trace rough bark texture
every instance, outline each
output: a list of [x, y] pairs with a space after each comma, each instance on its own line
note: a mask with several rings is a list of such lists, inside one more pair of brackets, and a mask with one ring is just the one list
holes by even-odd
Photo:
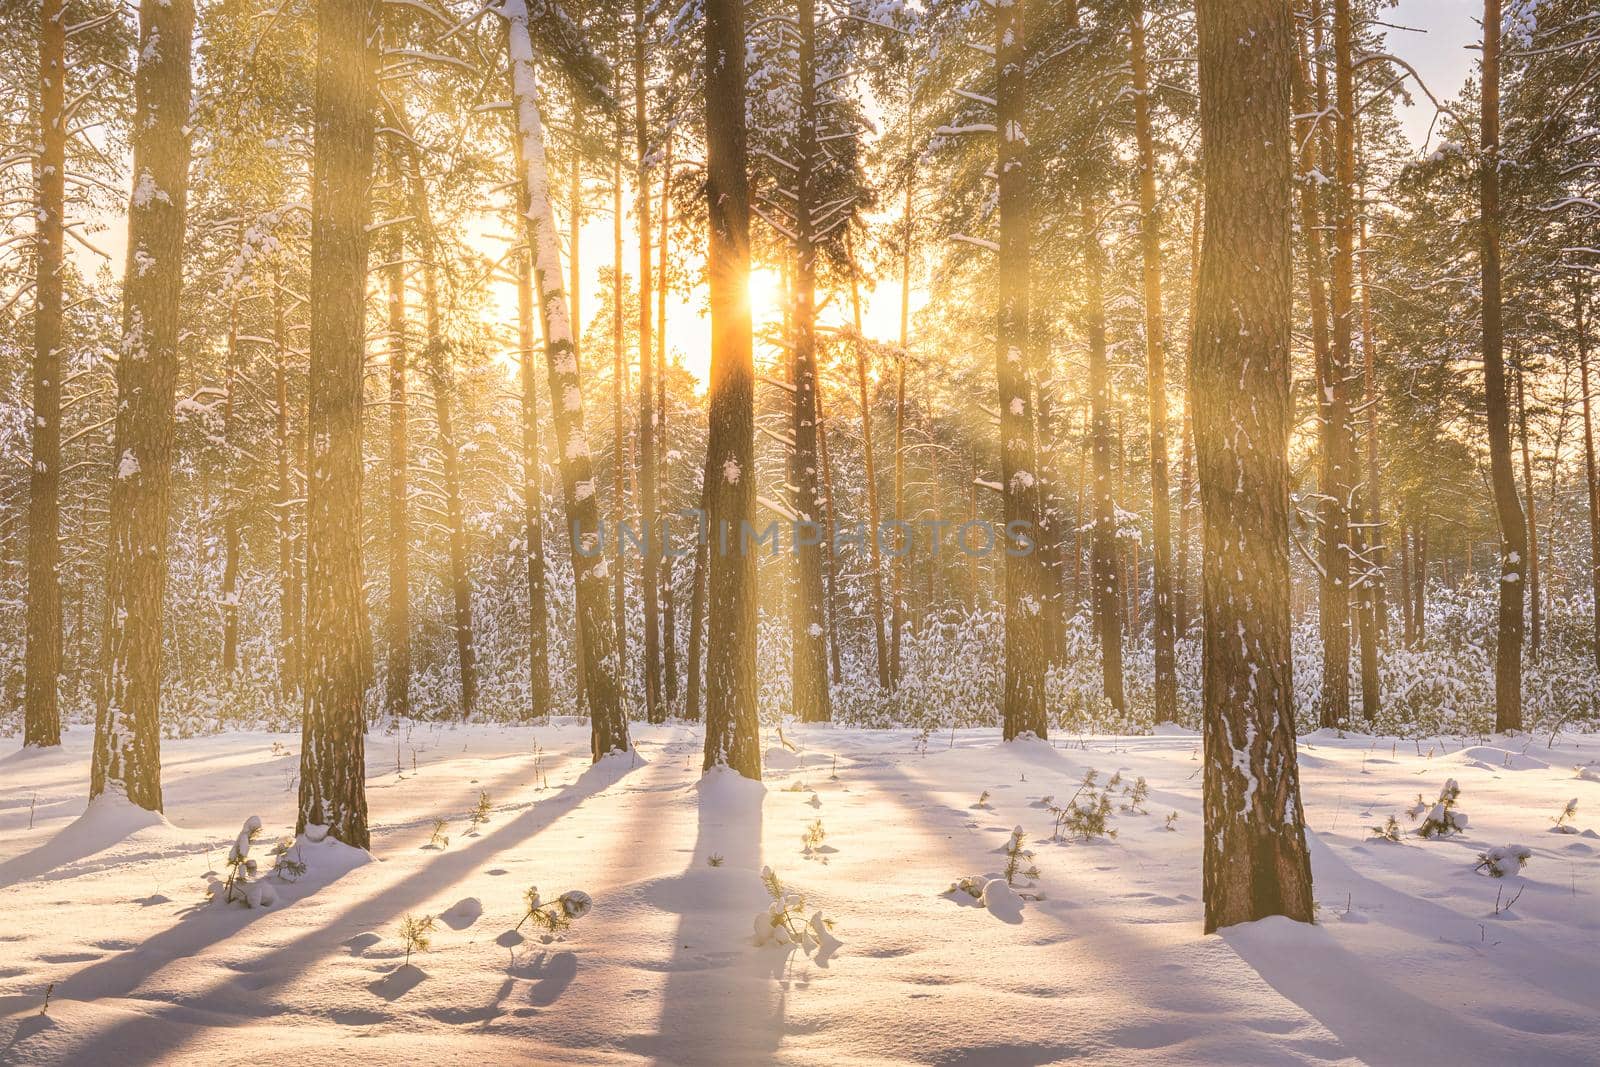
[[1085, 260], [1085, 316], [1088, 335], [1088, 384], [1091, 398], [1092, 486], [1093, 531], [1091, 541], [1090, 581], [1094, 623], [1101, 650], [1103, 692], [1107, 701], [1120, 712], [1125, 709], [1122, 657], [1123, 625], [1123, 599], [1115, 492], [1113, 483], [1109, 369], [1102, 287], [1104, 253], [1099, 241], [1097, 212], [1087, 197], [1082, 212]]
[[274, 267], [273, 326], [277, 495], [275, 507], [280, 595], [279, 635], [281, 664], [280, 674], [282, 694], [287, 697], [300, 692], [301, 636], [303, 588], [298, 560], [296, 526], [294, 513], [296, 494], [293, 476], [296, 448], [290, 433], [288, 374], [288, 349], [283, 299], [284, 291], [280, 268]]
[[1295, 756], [1289, 600], [1287, 443], [1293, 414], [1289, 390], [1293, 268], [1290, 242], [1292, 19], [1287, 0], [1200, 0], [1197, 11], [1206, 228], [1201, 266], [1195, 345], [1196, 435], [1204, 532], [1203, 599], [1204, 814], [1204, 895], [1206, 931], [1275, 914], [1311, 921], [1312, 895]]
[[642, 566], [642, 596], [644, 604], [644, 669], [647, 719], [653, 723], [665, 722], [668, 708], [663, 700], [660, 593], [660, 552], [656, 426], [657, 399], [651, 349], [652, 335], [651, 218], [649, 171], [649, 134], [647, 104], [647, 33], [645, 0], [634, 0], [634, 48], [633, 52], [637, 170], [636, 185], [636, 215], [639, 250], [638, 314], [639, 376], [639, 500], [641, 528], [645, 533]]
[[117, 397], [109, 519], [111, 538], [107, 569], [104, 678], [97, 714], [90, 796], [119, 791], [138, 806], [160, 811], [159, 718], [164, 587], [166, 575], [183, 255], [189, 156], [190, 62], [194, 9], [189, 0], [145, 0], [140, 9], [140, 62], [136, 77], [132, 165], [134, 180], [128, 218], [128, 258], [124, 281], [123, 336], [116, 369]]
[[[529, 603], [530, 703], [528, 711], [532, 719], [542, 719], [550, 713], [549, 614], [543, 538], [543, 478], [537, 396], [537, 352], [534, 334], [535, 301], [532, 256], [526, 251], [517, 256], [518, 294], [519, 377], [521, 410], [524, 528]], [[519, 202], [526, 203], [525, 185], [519, 175]]]
[[861, 330], [859, 275], [851, 245], [850, 250], [851, 293], [855, 330], [854, 341], [858, 402], [860, 411], [865, 484], [868, 507], [868, 539], [867, 552], [878, 681], [880, 688], [888, 689], [894, 683], [884, 603], [881, 554], [878, 531], [882, 529], [872, 419], [872, 405], [868, 383], [867, 350]]
[[1514, 349], [1512, 361], [1514, 369], [1516, 404], [1524, 489], [1526, 497], [1526, 521], [1529, 609], [1528, 651], [1533, 662], [1539, 662], [1542, 650], [1542, 610], [1539, 543], [1535, 485], [1528, 427], [1525, 374], [1521, 359]]
[[238, 587], [241, 539], [239, 512], [248, 495], [241, 492], [235, 477], [236, 392], [238, 371], [238, 323], [236, 302], [230, 298], [228, 327], [225, 352], [222, 449], [223, 479], [222, 499], [224, 534], [223, 538], [224, 566], [221, 586], [220, 609], [222, 620], [222, 670], [225, 682], [231, 679], [238, 667]]
[[[463, 495], [463, 476], [458, 436], [455, 427], [455, 375], [442, 318], [438, 290], [438, 242], [415, 145], [409, 141], [404, 148], [410, 206], [421, 259], [424, 323], [426, 336], [425, 361], [433, 397], [442, 461], [453, 610], [453, 629], [456, 640], [462, 717], [470, 717], [477, 704], [477, 667], [472, 615], [472, 586], [468, 560], [468, 542]], [[395, 119], [404, 126], [404, 119], [396, 110]]]
[[1590, 567], [1593, 620], [1593, 647], [1597, 669], [1600, 669], [1600, 483], [1597, 479], [1596, 456], [1593, 427], [1589, 366], [1589, 312], [1582, 283], [1574, 283], [1575, 327], [1579, 360], [1584, 442], [1586, 496], [1588, 509], [1591, 558]]
[[709, 221], [708, 274], [712, 328], [707, 475], [708, 519], [714, 545], [709, 554], [705, 767], [728, 766], [748, 778], [760, 778], [755, 663], [757, 616], [756, 557], [743, 544], [744, 527], [751, 519], [755, 492], [752, 334], [747, 289], [749, 270], [749, 203], [745, 117], [745, 17], [741, 0], [705, 0], [707, 199]]
[[[668, 273], [670, 240], [671, 184], [673, 165], [673, 138], [668, 130], [662, 176], [658, 250], [659, 264], [656, 281], [657, 304], [656, 315], [658, 338], [655, 350], [656, 365], [658, 464], [658, 480], [662, 494], [661, 508], [665, 512], [671, 508], [665, 496], [671, 484], [669, 459], [667, 365], [667, 317]], [[673, 577], [673, 555], [664, 557], [659, 580], [661, 589], [664, 701], [669, 713], [676, 704], [679, 689], [676, 612]]]
[[1348, 386], [1354, 331], [1353, 306], [1353, 116], [1352, 25], [1350, 0], [1334, 0], [1335, 138], [1335, 177], [1332, 196], [1332, 217], [1335, 244], [1331, 275], [1331, 342], [1318, 366], [1318, 402], [1321, 450], [1319, 510], [1322, 539], [1319, 614], [1323, 651], [1323, 675], [1319, 695], [1319, 720], [1324, 727], [1343, 727], [1349, 722], [1351, 528], [1349, 507], [1353, 489]]
[[32, 464], [29, 483], [24, 718], [24, 746], [59, 746], [61, 733], [58, 682], [61, 666], [61, 629], [59, 482], [61, 459], [61, 352], [63, 344], [63, 285], [65, 186], [65, 0], [43, 0], [40, 6], [40, 105], [39, 120], [40, 152], [37, 167], [34, 336], [35, 346], [32, 383]]
[[546, 343], [546, 363], [575, 578], [579, 658], [584, 689], [590, 710], [592, 758], [597, 761], [612, 752], [630, 750], [626, 716], [622, 710], [617, 636], [607, 609], [608, 569], [601, 542], [600, 517], [592, 460], [585, 431], [579, 371], [562, 280], [553, 211], [550, 202], [544, 142], [527, 11], [523, 0], [507, 0], [502, 10], [507, 19], [511, 85], [517, 128], [515, 147], [526, 200], [523, 212], [528, 243], [533, 255], [534, 285]]
[[1043, 739], [1048, 734], [1044, 697], [1047, 576], [1040, 540], [1039, 487], [1031, 385], [1028, 378], [1029, 286], [1029, 200], [1028, 149], [1023, 125], [1027, 93], [1023, 6], [1013, 0], [999, 0], [995, 6], [995, 35], [999, 242], [996, 284], [998, 299], [996, 360], [1004, 517], [1007, 527], [1005, 570], [1005, 653], [1002, 733], [1005, 740], [1030, 735]]
[[1136, 0], [1132, 14], [1130, 38], [1140, 176], [1141, 230], [1149, 418], [1153, 548], [1153, 578], [1154, 714], [1157, 722], [1177, 719], [1177, 691], [1175, 653], [1176, 626], [1173, 599], [1170, 492], [1168, 468], [1165, 328], [1162, 299], [1160, 218], [1158, 212], [1150, 91], [1142, 0]]
[[819, 151], [815, 60], [816, 0], [797, 0], [799, 100], [796, 199], [796, 255], [794, 329], [792, 333], [793, 385], [791, 416], [792, 449], [789, 472], [797, 521], [795, 535], [796, 582], [791, 625], [793, 656], [792, 675], [795, 713], [803, 721], [826, 721], [832, 718], [828, 676], [822, 540], [829, 532], [823, 527], [819, 491], [816, 337], [816, 245], [814, 237], [815, 177]]
[[368, 184], [373, 166], [375, 57], [371, 44], [378, 18], [377, 0], [318, 0], [310, 299], [310, 379], [308, 424], [306, 670], [297, 831], [320, 825], [334, 838], [361, 849], [369, 846], [364, 761], [365, 696], [369, 661], [364, 636], [361, 522], [361, 429], [367, 259]]
[[1503, 351], [1501, 292], [1499, 177], [1499, 41], [1502, 9], [1499, 0], [1485, 0], [1483, 11], [1483, 82], [1480, 137], [1480, 254], [1482, 310], [1482, 338], [1487, 428], [1493, 492], [1502, 545], [1496, 660], [1496, 731], [1522, 728], [1521, 685], [1524, 626], [1524, 572], [1527, 565], [1526, 526], [1513, 468], [1508, 386]]
[[388, 546], [388, 589], [386, 623], [385, 714], [392, 722], [410, 715], [411, 656], [409, 594], [410, 537], [408, 507], [409, 482], [408, 355], [403, 247], [400, 227], [392, 227], [385, 251], [386, 264], [384, 270], [387, 291], [388, 373], [388, 496], [386, 501]]

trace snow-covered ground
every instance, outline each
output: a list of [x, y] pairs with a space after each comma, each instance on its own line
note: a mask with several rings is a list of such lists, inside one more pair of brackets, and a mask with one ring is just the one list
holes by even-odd
[[[373, 861], [332, 844], [301, 854], [309, 869], [266, 909], [206, 902], [207, 887], [249, 815], [266, 824], [253, 856], [292, 828], [298, 737], [238, 733], [165, 743], [166, 819], [101, 805], [85, 815], [88, 731], [74, 731], [63, 751], [0, 757], [0, 1062], [319, 1062], [359, 1055], [362, 1063], [952, 1063], [1141, 1062], [1596, 1063], [1600, 1046], [1600, 836], [1600, 737], [1416, 742], [1313, 734], [1299, 748], [1320, 919], [1314, 927], [1274, 919], [1210, 936], [1201, 934], [1199, 739], [1187, 733], [1002, 745], [991, 730], [943, 735], [801, 727], [769, 740], [764, 788], [723, 776], [700, 782], [700, 735], [691, 726], [634, 727], [638, 753], [589, 767], [587, 729], [578, 723], [530, 728], [425, 726], [368, 738]], [[1064, 805], [1088, 770], [1148, 781], [1147, 814], [1127, 812], [1118, 786], [1105, 840], [1056, 842], [1045, 795]], [[763, 865], [835, 924], [822, 945], [757, 945], [752, 925], [769, 907]], [[1467, 829], [1444, 840], [1376, 841], [1369, 831], [1393, 814], [1408, 831], [1419, 792], [1431, 803], [1454, 777]], [[595, 908], [556, 936], [519, 923], [531, 885], [548, 901], [569, 888], [590, 893]], [[1015, 826], [1025, 830], [1038, 876], [991, 887], [989, 906], [947, 888], [964, 875], [999, 876]], [[1480, 852], [1508, 844], [1532, 849], [1526, 868], [1499, 880], [1474, 870]], [[436, 917], [431, 947], [404, 964], [399, 928], [406, 917]], [[1553, 819], [1576, 796], [1576, 833], [1557, 832]], [[807, 855], [801, 837], [820, 818], [826, 838]], [[490, 798], [487, 822], [470, 823], [482, 792]], [[449, 844], [429, 845], [440, 816]]]

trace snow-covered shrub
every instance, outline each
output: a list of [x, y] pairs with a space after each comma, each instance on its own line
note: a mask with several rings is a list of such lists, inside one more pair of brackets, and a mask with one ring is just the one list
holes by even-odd
[[821, 819], [819, 818], [808, 825], [802, 834], [801, 840], [803, 853], [809, 857], [819, 852], [822, 848], [826, 837], [826, 833]]
[[587, 893], [577, 890], [566, 891], [550, 902], [542, 901], [537, 887], [529, 887], [524, 896], [526, 908], [523, 916], [515, 929], [519, 931], [524, 924], [530, 922], [546, 931], [547, 935], [553, 935], [570, 928], [574, 921], [587, 915], [594, 905], [592, 899]]
[[1384, 825], [1370, 827], [1372, 838], [1399, 844], [1401, 838], [1401, 828], [1396, 817], [1390, 813]]
[[442, 849], [448, 846], [449, 838], [444, 831], [449, 822], [443, 817], [437, 817], [433, 819], [431, 835], [428, 843], [425, 847], [435, 849]]
[[835, 941], [831, 931], [833, 922], [823, 916], [821, 910], [814, 910], [809, 917], [805, 917], [806, 901], [802, 894], [786, 890], [770, 867], [763, 867], [760, 877], [772, 900], [768, 908], [755, 916], [753, 924], [756, 945], [798, 945], [805, 951], [825, 946]]
[[480, 791], [476, 806], [469, 816], [469, 822], [474, 829], [488, 822], [492, 811], [492, 801], [487, 791]]
[[1014, 887], [1018, 876], [1036, 880], [1040, 872], [1033, 863], [1034, 853], [1023, 846], [1026, 836], [1021, 826], [1015, 826], [1004, 849], [1007, 861], [1003, 876], [1007, 884]]
[[[251, 908], [270, 906], [276, 902], [276, 893], [264, 876], [258, 877], [258, 863], [250, 854], [252, 846], [262, 832], [262, 820], [257, 816], [250, 816], [243, 824], [225, 860], [227, 875], [221, 886], [221, 899], [226, 903], [240, 902]], [[218, 888], [214, 883], [211, 891], [214, 899]]]
[[1516, 845], [1507, 845], [1492, 848], [1479, 854], [1479, 861], [1475, 869], [1495, 878], [1502, 878], [1519, 871], [1526, 865], [1532, 854], [1532, 850], [1526, 846]]
[[407, 915], [401, 923], [399, 934], [404, 945], [405, 957], [405, 964], [409, 966], [409, 956], [416, 951], [428, 951], [431, 946], [431, 937], [435, 927], [435, 918], [429, 914], [419, 918]]
[[1565, 804], [1561, 813], [1553, 819], [1555, 832], [1566, 834], [1574, 834], [1578, 832], [1576, 827], [1570, 823], [1575, 817], [1579, 798], [1573, 797]]
[[1065, 805], [1057, 805], [1052, 797], [1042, 798], [1045, 806], [1055, 819], [1052, 840], [1061, 840], [1064, 829], [1069, 838], [1088, 842], [1100, 837], [1115, 838], [1117, 831], [1107, 825], [1113, 811], [1113, 790], [1122, 783], [1120, 773], [1114, 774], [1103, 788], [1098, 785], [1098, 772], [1091, 767], [1085, 774], [1077, 790]]
[[1457, 808], [1460, 792], [1459, 784], [1453, 778], [1447, 780], [1440, 792], [1439, 799], [1429, 808], [1419, 799], [1417, 811], [1427, 808], [1427, 813], [1416, 832], [1423, 838], [1445, 837], [1463, 831], [1468, 824], [1468, 816]]

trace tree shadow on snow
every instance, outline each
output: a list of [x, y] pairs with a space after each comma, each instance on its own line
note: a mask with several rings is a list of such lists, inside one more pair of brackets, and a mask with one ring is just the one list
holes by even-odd
[[[496, 855], [523, 845], [568, 812], [626, 776], [632, 763], [613, 757], [586, 769], [576, 780], [469, 843], [441, 854], [412, 876], [371, 897], [357, 900], [329, 917], [320, 928], [297, 931], [291, 939], [253, 959], [230, 978], [192, 994], [187, 1002], [206, 1001], [215, 1014], [257, 1015], [260, 1010], [258, 988], [283, 986], [355, 937], [386, 927], [448, 889]], [[87, 1001], [127, 996], [172, 961], [201, 954], [217, 943], [235, 936], [243, 925], [287, 909], [301, 899], [326, 889], [335, 879], [312, 886], [289, 885], [276, 908], [248, 910], [219, 906], [200, 909], [191, 918], [151, 938], [134, 951], [120, 953], [81, 970], [57, 985], [57, 998]], [[136, 1047], [150, 1062], [177, 1055], [195, 1033], [169, 1017], [184, 1006], [151, 1002], [148, 1009], [88, 1037], [72, 1051], [75, 1061], [90, 1062]]]
[[[627, 1040], [630, 1051], [675, 1062], [702, 1064], [747, 1064], [768, 1062], [783, 1038], [786, 992], [783, 974], [791, 956], [779, 947], [754, 945], [753, 919], [771, 903], [760, 880], [764, 787], [726, 769], [703, 776], [697, 788], [697, 841], [686, 872], [661, 884], [662, 905], [680, 912], [655, 1032]], [[707, 863], [712, 854], [722, 857], [717, 867]]]

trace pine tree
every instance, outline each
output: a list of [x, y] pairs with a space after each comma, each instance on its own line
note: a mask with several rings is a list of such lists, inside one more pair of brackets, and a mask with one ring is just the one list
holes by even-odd
[[364, 736], [371, 662], [364, 609], [361, 528], [361, 428], [369, 212], [366, 190], [373, 171], [377, 0], [318, 0], [314, 117], [310, 315], [304, 700], [297, 833], [315, 825], [346, 845], [364, 849], [370, 844], [365, 787]]
[[136, 78], [132, 163], [133, 187], [128, 216], [128, 261], [124, 281], [124, 332], [116, 370], [118, 396], [109, 520], [112, 533], [106, 584], [104, 681], [97, 712], [90, 796], [120, 792], [140, 807], [161, 811], [160, 724], [161, 659], [176, 386], [189, 156], [190, 62], [195, 8], [188, 0], [146, 0], [140, 6], [140, 61]]
[[1290, 89], [1293, 73], [1293, 22], [1287, 0], [1200, 0], [1197, 10], [1206, 223], [1195, 325], [1195, 425], [1205, 546], [1203, 570], [1205, 754], [1204, 902], [1206, 931], [1275, 914], [1310, 922], [1312, 898], [1295, 753], [1289, 599], [1287, 446], [1292, 412], [1288, 388], [1292, 306]]

